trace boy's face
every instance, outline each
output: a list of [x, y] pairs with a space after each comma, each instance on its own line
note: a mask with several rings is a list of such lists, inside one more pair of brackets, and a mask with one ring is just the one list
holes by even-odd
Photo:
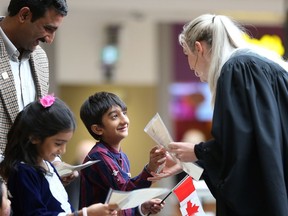
[[102, 120], [103, 125], [101, 128], [101, 132], [102, 140], [106, 142], [111, 145], [117, 145], [119, 144], [121, 140], [128, 136], [129, 119], [127, 115], [127, 111], [123, 111], [119, 106], [113, 106], [103, 115]]

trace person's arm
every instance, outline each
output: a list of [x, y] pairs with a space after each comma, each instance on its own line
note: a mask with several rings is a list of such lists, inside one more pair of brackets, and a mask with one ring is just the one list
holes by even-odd
[[[122, 155], [122, 159], [123, 169], [119, 170], [119, 166], [117, 165], [118, 163], [114, 161], [116, 160], [111, 160], [109, 155], [97, 153], [103, 159], [99, 159], [104, 162], [102, 164], [100, 161], [97, 165], [102, 166], [100, 170], [105, 170], [104, 175], [99, 169], [98, 173], [101, 177], [101, 179], [105, 179], [109, 181], [108, 186], [113, 187], [111, 188], [123, 191], [130, 191], [136, 189], [142, 188], [146, 188], [151, 186], [151, 181], [148, 181], [147, 178], [152, 176], [148, 169], [144, 167], [143, 168], [142, 172], [138, 175], [132, 178], [131, 179], [130, 168], [130, 162], [126, 154], [122, 152], [121, 155]], [[107, 179], [107, 175], [109, 176]]]
[[111, 157], [110, 157], [104, 153], [98, 151], [95, 153], [90, 153], [88, 158], [87, 156], [83, 162], [84, 164], [89, 160], [99, 160], [99, 162], [88, 167], [80, 171], [81, 186], [80, 193], [81, 196], [80, 201], [80, 207], [84, 207], [94, 202], [100, 202], [104, 203], [110, 187], [114, 189], [118, 185], [115, 185], [115, 174], [119, 175], [117, 171], [113, 172], [113, 168], [109, 165], [110, 163]]
[[[147, 179], [152, 176], [152, 172], [148, 166], [149, 165], [145, 165], [143, 168], [143, 169], [138, 175], [133, 177], [134, 178], [129, 178], [128, 180], [123, 182], [123, 184], [119, 185], [121, 188], [121, 190], [130, 191], [135, 189], [146, 188], [150, 187], [152, 183], [152, 182]], [[126, 163], [130, 163], [127, 156], [126, 157]], [[130, 165], [129, 166], [130, 168]]]
[[[13, 211], [17, 214], [24, 215], [44, 215], [55, 216], [59, 214], [65, 214], [59, 203], [55, 199], [55, 203], [51, 197], [49, 203], [54, 202], [54, 209], [52, 210], [47, 207], [47, 202], [49, 201], [43, 199], [45, 193], [48, 194], [50, 193], [48, 182], [45, 180], [45, 176], [37, 171], [33, 168], [29, 166], [24, 164], [20, 164], [16, 172], [9, 176], [8, 181], [8, 188], [12, 196], [11, 200], [12, 204]], [[59, 206], [56, 205], [59, 204]]]

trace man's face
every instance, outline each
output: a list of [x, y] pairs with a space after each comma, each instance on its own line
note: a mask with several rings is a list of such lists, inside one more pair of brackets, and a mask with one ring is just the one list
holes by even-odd
[[39, 45], [39, 42], [52, 43], [54, 39], [56, 31], [62, 23], [64, 16], [61, 15], [57, 13], [54, 9], [48, 9], [44, 16], [38, 19], [31, 23], [32, 15], [29, 9], [28, 10], [28, 14], [23, 21], [20, 28], [21, 28], [22, 35], [19, 35], [19, 44], [15, 44], [18, 50], [22, 51], [25, 50], [29, 51], [33, 51], [35, 50], [37, 45]]

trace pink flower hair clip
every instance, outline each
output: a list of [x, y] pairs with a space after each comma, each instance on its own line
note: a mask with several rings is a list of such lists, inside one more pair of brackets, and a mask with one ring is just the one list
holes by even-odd
[[47, 108], [51, 106], [52, 106], [55, 101], [55, 98], [53, 94], [51, 95], [47, 95], [42, 97], [40, 100], [41, 105], [45, 108]]

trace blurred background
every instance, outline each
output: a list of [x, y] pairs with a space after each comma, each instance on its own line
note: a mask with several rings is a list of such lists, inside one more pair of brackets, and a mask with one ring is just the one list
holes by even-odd
[[[190, 132], [195, 130], [201, 134], [201, 139], [209, 139], [212, 111], [210, 105], [209, 90], [207, 84], [200, 82], [189, 69], [187, 61], [178, 42], [178, 36], [182, 29], [183, 24], [204, 13], [222, 14], [230, 16], [247, 27], [251, 35], [256, 38], [251, 42], [270, 47], [286, 58], [287, 36], [287, 4], [285, 0], [201, 0], [104, 0], [68, 0], [69, 13], [56, 35], [53, 45], [42, 45], [48, 54], [50, 65], [50, 92], [54, 93], [68, 104], [74, 112], [77, 119], [78, 127], [71, 141], [63, 158], [67, 163], [75, 163], [77, 159], [77, 151], [83, 140], [92, 139], [79, 119], [79, 110], [81, 105], [86, 98], [97, 91], [110, 91], [119, 95], [127, 103], [130, 122], [129, 136], [122, 143], [122, 147], [130, 159], [133, 177], [140, 172], [149, 159], [149, 151], [156, 144], [144, 131], [144, 127], [158, 111], [175, 141], [191, 139], [199, 136]], [[201, 182], [197, 182], [198, 193], [202, 200], [204, 209], [207, 213], [213, 215], [215, 210], [214, 200], [209, 191]], [[170, 216], [179, 215], [179, 206], [172, 194], [167, 200], [167, 205], [160, 215]], [[173, 188], [182, 177], [171, 177], [154, 184], [154, 186]], [[5, 15], [9, 0], [0, 0], [0, 15]]]

